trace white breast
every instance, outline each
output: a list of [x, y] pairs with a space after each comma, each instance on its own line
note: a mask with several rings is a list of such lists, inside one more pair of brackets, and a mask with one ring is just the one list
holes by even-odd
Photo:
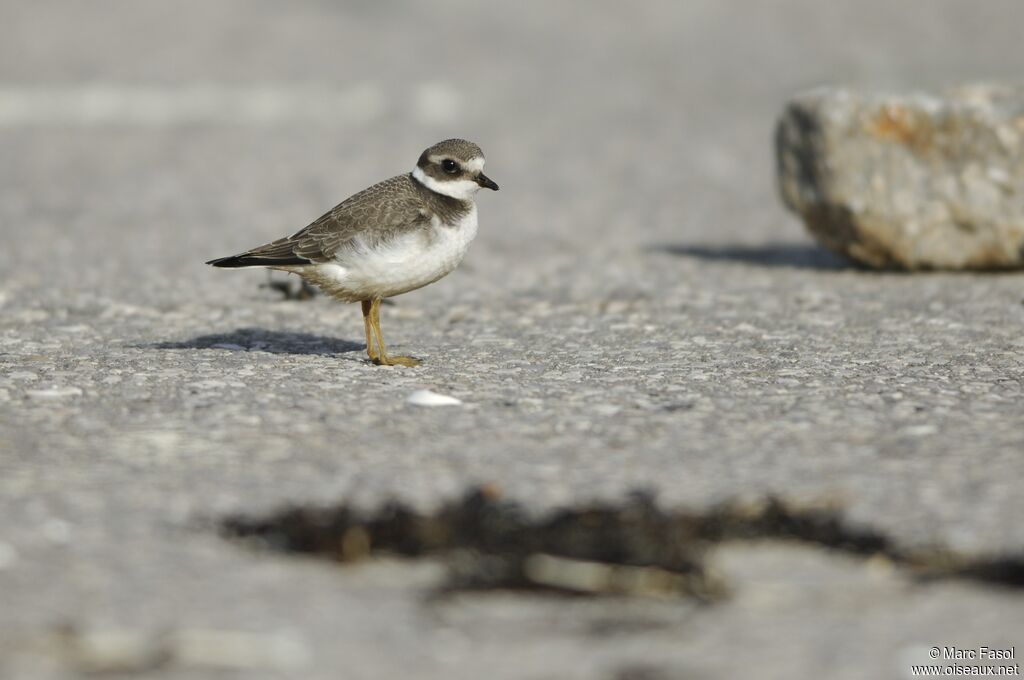
[[435, 217], [429, 228], [416, 231], [372, 248], [357, 237], [350, 247], [338, 253], [335, 262], [297, 271], [335, 297], [349, 302], [377, 297], [392, 297], [424, 286], [436, 281], [454, 270], [462, 260], [477, 232], [478, 223], [476, 206], [474, 202], [469, 212], [455, 226], [445, 226]]

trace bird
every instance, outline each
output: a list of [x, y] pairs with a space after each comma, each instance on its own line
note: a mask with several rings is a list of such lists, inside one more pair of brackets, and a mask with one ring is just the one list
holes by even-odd
[[421, 362], [413, 357], [388, 355], [380, 326], [379, 313], [381, 301], [431, 284], [453, 271], [463, 259], [479, 228], [475, 194], [482, 188], [498, 191], [499, 186], [483, 173], [485, 158], [480, 146], [472, 142], [455, 138], [438, 142], [422, 152], [411, 172], [384, 180], [349, 197], [296, 233], [235, 255], [209, 260], [206, 264], [223, 268], [262, 267], [294, 273], [343, 303], [361, 302], [368, 358], [374, 364], [386, 366], [417, 366]]

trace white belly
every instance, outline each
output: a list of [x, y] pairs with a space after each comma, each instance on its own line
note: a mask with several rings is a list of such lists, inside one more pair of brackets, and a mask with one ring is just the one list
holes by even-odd
[[292, 269], [332, 295], [344, 301], [357, 301], [377, 297], [386, 298], [414, 290], [436, 281], [454, 270], [462, 260], [477, 231], [477, 210], [474, 204], [469, 213], [455, 226], [445, 226], [435, 221], [429, 228], [410, 233], [374, 248], [357, 239], [353, 240], [353, 248], [346, 248], [339, 253], [335, 262]]

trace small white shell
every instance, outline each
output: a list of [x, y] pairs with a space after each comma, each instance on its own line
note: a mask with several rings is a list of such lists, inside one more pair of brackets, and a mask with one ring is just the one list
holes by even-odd
[[406, 401], [411, 405], [424, 406], [438, 406], [461, 405], [462, 401], [456, 398], [450, 396], [439, 394], [429, 390], [423, 389], [415, 391], [409, 395]]
[[26, 393], [30, 398], [39, 399], [57, 399], [67, 397], [81, 396], [83, 392], [80, 388], [72, 386], [63, 387], [59, 386], [53, 386], [46, 389], [30, 390]]

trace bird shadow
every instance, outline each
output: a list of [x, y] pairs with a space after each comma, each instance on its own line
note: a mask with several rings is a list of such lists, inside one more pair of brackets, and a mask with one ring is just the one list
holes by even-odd
[[209, 334], [181, 341], [171, 341], [158, 343], [148, 346], [157, 349], [220, 349], [230, 351], [259, 351], [276, 354], [321, 355], [328, 356], [365, 350], [365, 345], [359, 343], [307, 333], [274, 331], [258, 328], [241, 328], [230, 332]]
[[782, 244], [708, 246], [698, 245], [664, 244], [651, 246], [650, 250], [678, 256], [691, 257], [710, 261], [735, 262], [768, 267], [811, 269], [827, 271], [858, 270], [863, 268], [855, 263], [837, 254], [812, 244], [796, 243], [780, 243]]

